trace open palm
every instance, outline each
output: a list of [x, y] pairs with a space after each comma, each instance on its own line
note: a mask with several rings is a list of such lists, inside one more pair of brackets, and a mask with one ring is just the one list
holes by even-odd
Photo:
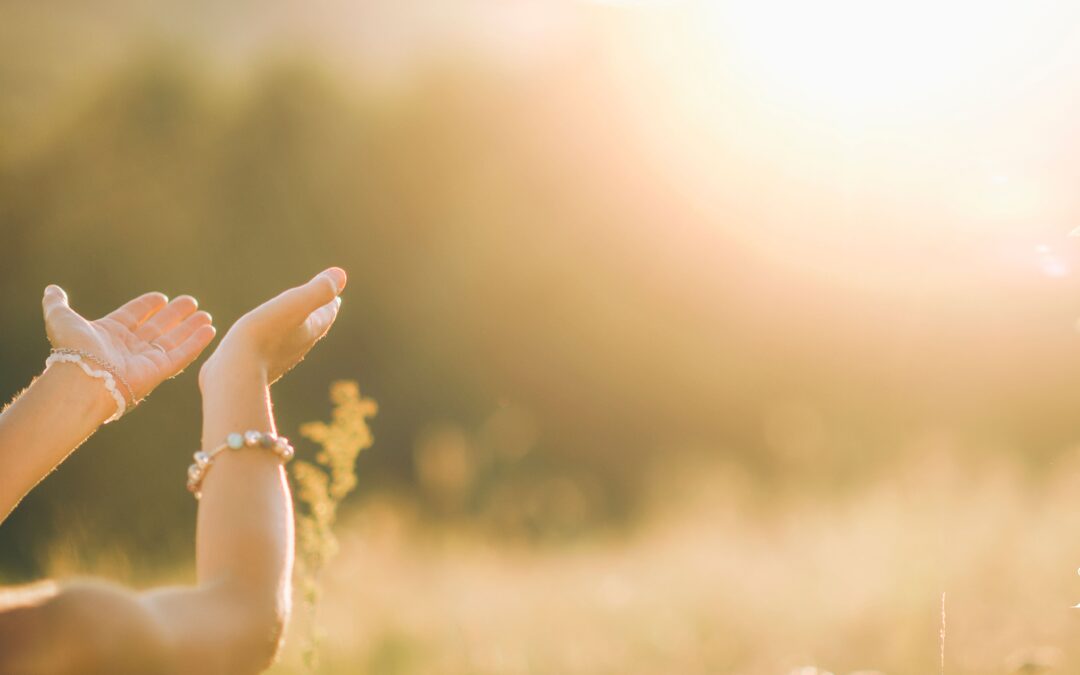
[[51, 285], [45, 289], [43, 305], [47, 334], [52, 347], [81, 350], [100, 358], [112, 365], [130, 386], [136, 399], [142, 399], [164, 380], [176, 375], [192, 362], [213, 339], [215, 332], [210, 314], [197, 310], [197, 301], [190, 296], [181, 296], [171, 301], [162, 293], [149, 293], [139, 296], [99, 319], [90, 322], [70, 308], [66, 294], [59, 286]]
[[304, 284], [284, 291], [245, 314], [228, 331], [215, 352], [208, 360], [201, 375], [201, 381], [231, 367], [251, 365], [264, 372], [269, 385], [302, 360], [318, 340], [325, 336], [336, 319], [341, 303], [339, 296], [348, 281], [345, 270], [332, 266]]

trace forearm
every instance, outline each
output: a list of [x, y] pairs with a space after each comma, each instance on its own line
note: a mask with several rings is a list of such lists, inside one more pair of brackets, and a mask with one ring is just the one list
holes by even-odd
[[[280, 622], [287, 615], [293, 555], [293, 519], [291, 499], [283, 466], [275, 454], [261, 448], [246, 448], [220, 453], [203, 481], [197, 527], [197, 573], [200, 586], [220, 587], [262, 616], [270, 614]], [[268, 386], [264, 374], [255, 368], [228, 368], [207, 376], [203, 382], [204, 418], [203, 449], [219, 446], [229, 433], [250, 430], [275, 432]]]
[[4, 520], [25, 495], [101, 425], [114, 410], [115, 404], [101, 381], [89, 377], [73, 364], [57, 363], [38, 378], [0, 414], [0, 477], [0, 523]]

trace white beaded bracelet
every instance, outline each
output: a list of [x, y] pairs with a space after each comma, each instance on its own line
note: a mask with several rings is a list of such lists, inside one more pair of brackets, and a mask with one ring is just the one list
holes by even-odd
[[284, 463], [292, 459], [295, 454], [295, 450], [287, 438], [271, 433], [250, 430], [243, 433], [235, 432], [228, 435], [224, 444], [207, 451], [196, 451], [193, 456], [195, 462], [188, 467], [188, 474], [187, 487], [194, 495], [197, 500], [201, 498], [201, 489], [203, 481], [216, 457], [222, 452], [228, 449], [255, 448], [261, 448], [273, 451]]
[[[45, 364], [47, 369], [54, 363], [61, 362], [72, 363], [78, 366], [90, 377], [102, 380], [106, 388], [116, 403], [116, 411], [104, 423], [109, 423], [118, 419], [126, 412], [128, 405], [125, 395], [119, 390], [117, 383], [118, 379], [130, 393], [130, 388], [120, 377], [113, 367], [100, 359], [80, 350], [68, 349], [54, 349], [46, 360]], [[101, 367], [99, 369], [92, 367], [88, 360]]]

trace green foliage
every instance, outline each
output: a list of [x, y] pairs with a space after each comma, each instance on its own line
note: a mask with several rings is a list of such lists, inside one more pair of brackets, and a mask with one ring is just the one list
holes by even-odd
[[305, 667], [313, 672], [317, 665], [318, 627], [315, 618], [320, 592], [318, 577], [325, 564], [336, 554], [338, 548], [333, 529], [339, 504], [356, 486], [355, 462], [360, 452], [372, 445], [373, 438], [366, 420], [377, 413], [377, 404], [372, 399], [362, 398], [357, 383], [351, 381], [337, 381], [330, 387], [330, 396], [333, 406], [331, 423], [313, 422], [301, 426], [300, 434], [322, 447], [315, 456], [314, 463], [297, 459], [290, 467], [297, 498], [297, 573], [302, 599], [308, 610], [309, 627], [302, 654]]

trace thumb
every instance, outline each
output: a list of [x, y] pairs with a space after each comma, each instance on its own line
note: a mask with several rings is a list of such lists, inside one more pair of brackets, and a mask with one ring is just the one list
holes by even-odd
[[346, 283], [346, 273], [341, 268], [331, 267], [317, 275], [305, 284], [285, 291], [271, 301], [277, 308], [281, 315], [297, 323], [301, 322], [313, 312], [334, 300], [342, 291]]
[[327, 333], [337, 317], [341, 304], [341, 299], [339, 295], [325, 305], [317, 309], [308, 316], [307, 321], [311, 336], [317, 341], [319, 340]]
[[63, 316], [73, 312], [68, 303], [68, 297], [65, 291], [57, 285], [48, 285], [45, 290], [42, 302], [44, 317], [47, 324]]

